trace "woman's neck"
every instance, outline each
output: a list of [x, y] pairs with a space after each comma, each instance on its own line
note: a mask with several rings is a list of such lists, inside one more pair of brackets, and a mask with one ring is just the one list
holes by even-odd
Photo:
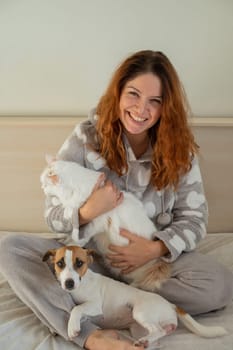
[[144, 134], [134, 135], [126, 132], [126, 135], [130, 145], [133, 151], [136, 158], [140, 158], [146, 151], [148, 149], [149, 141], [149, 137], [147, 133]]

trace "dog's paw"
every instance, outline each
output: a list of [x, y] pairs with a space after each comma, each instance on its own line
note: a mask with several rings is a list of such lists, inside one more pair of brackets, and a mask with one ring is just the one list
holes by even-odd
[[71, 340], [78, 336], [78, 335], [80, 331], [80, 321], [71, 317], [70, 318], [68, 324], [68, 336], [70, 340], [71, 338]]
[[70, 340], [72, 340], [79, 335], [80, 329], [78, 329], [76, 328], [71, 326], [71, 328], [68, 324], [68, 336]]

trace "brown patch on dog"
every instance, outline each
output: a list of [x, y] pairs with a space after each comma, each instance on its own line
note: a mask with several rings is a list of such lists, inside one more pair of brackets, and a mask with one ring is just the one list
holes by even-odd
[[153, 265], [148, 268], [144, 276], [144, 277], [137, 281], [137, 282], [136, 286], [141, 289], [148, 291], [154, 291], [158, 290], [161, 286], [161, 284], [169, 278], [171, 273], [170, 264], [169, 264], [164, 261], [160, 260], [157, 260]]
[[181, 308], [177, 306], [176, 305], [176, 310], [177, 314], [181, 315], [182, 316], [186, 315], [187, 313]]
[[42, 259], [42, 261], [46, 261], [50, 259], [53, 262], [55, 254], [56, 254], [56, 250], [54, 249], [50, 249], [52, 250], [48, 250], [44, 255]]
[[[65, 259], [64, 261], [66, 249], [67, 250], [71, 250], [72, 252], [72, 259], [74, 268], [78, 273], [81, 277], [85, 274], [88, 267], [93, 261], [93, 260], [98, 258], [99, 256], [94, 249], [84, 249], [78, 246], [64, 246], [60, 248], [56, 250], [57, 249], [52, 249], [46, 252], [42, 259], [44, 261], [51, 260], [49, 261], [53, 263], [56, 274], [59, 274], [61, 270], [65, 267]], [[77, 261], [81, 261], [83, 263], [82, 266], [78, 267], [77, 265]], [[60, 267], [57, 262], [64, 262], [64, 267]]]
[[99, 264], [103, 259], [103, 257], [99, 254], [98, 254], [96, 250], [92, 249], [85, 249], [87, 250], [87, 254], [89, 259], [89, 264], [93, 263], [94, 260], [98, 262]]
[[[78, 246], [68, 246], [63, 248], [65, 248], [65, 250], [71, 250], [72, 252], [72, 257], [73, 267], [81, 277], [85, 274], [87, 270], [90, 263], [92, 263], [92, 259], [90, 259], [90, 255], [88, 254], [88, 250], [82, 248]], [[79, 267], [77, 264], [77, 262], [82, 262], [82, 265]]]

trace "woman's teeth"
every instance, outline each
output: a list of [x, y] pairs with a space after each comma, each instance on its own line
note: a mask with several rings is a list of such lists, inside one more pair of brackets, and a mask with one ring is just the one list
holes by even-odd
[[141, 118], [137, 116], [133, 115], [130, 113], [129, 112], [130, 117], [134, 120], [138, 122], [143, 122], [147, 119], [144, 118]]

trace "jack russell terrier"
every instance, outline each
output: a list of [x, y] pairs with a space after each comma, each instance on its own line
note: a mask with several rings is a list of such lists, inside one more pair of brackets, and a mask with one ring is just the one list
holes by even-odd
[[147, 347], [162, 337], [174, 331], [177, 326], [177, 318], [192, 332], [200, 336], [209, 338], [226, 335], [227, 333], [225, 329], [221, 327], [210, 327], [204, 326], [195, 321], [191, 316], [179, 308], [165, 300], [165, 299], [157, 294], [141, 290], [91, 271], [88, 267], [93, 261], [95, 255], [95, 251], [90, 249], [84, 249], [78, 246], [64, 246], [58, 249], [47, 251], [43, 257], [43, 261], [51, 260], [54, 265], [55, 272], [62, 288], [70, 293], [77, 305], [72, 309], [68, 324], [68, 335], [71, 340], [77, 336], [80, 331], [82, 316], [102, 316], [101, 320], [96, 322], [101, 328], [129, 329], [131, 333], [132, 337], [136, 338], [135, 344]]
[[[115, 277], [143, 290], [154, 291], [159, 289], [163, 281], [167, 280], [170, 275], [170, 264], [160, 259], [155, 259], [127, 274], [121, 276], [119, 268], [113, 268], [110, 264], [109, 260], [104, 257], [109, 252], [108, 248], [109, 244], [113, 244], [123, 246], [128, 244], [128, 239], [120, 235], [120, 229], [123, 228], [147, 239], [152, 239], [153, 235], [156, 231], [154, 223], [149, 219], [141, 201], [132, 194], [128, 192], [122, 191], [124, 198], [122, 203], [113, 209], [103, 214], [92, 220], [89, 224], [85, 225], [85, 238], [79, 239], [79, 227], [73, 227], [72, 237], [76, 244], [84, 246], [92, 237], [95, 242], [98, 252], [102, 255], [105, 265]], [[105, 178], [105, 174], [84, 167], [74, 162], [46, 158], [49, 166], [45, 168], [40, 178], [43, 189], [46, 195], [55, 196], [64, 209], [64, 218], [70, 219], [74, 211], [81, 207], [96, 188], [103, 185]]]

